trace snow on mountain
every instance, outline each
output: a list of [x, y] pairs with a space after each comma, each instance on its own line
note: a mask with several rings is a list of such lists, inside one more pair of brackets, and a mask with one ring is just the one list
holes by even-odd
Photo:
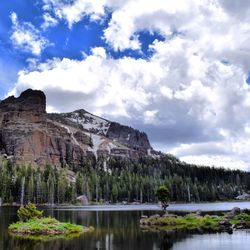
[[77, 125], [81, 125], [84, 129], [90, 132], [97, 134], [106, 135], [108, 131], [109, 127], [111, 123], [110, 121], [104, 119], [87, 112], [84, 110], [78, 110], [71, 113], [68, 113], [66, 117], [65, 118], [77, 124]]
[[[56, 124], [62, 127], [70, 129], [70, 135], [71, 139], [74, 143], [82, 148], [84, 146], [86, 150], [91, 151], [96, 157], [103, 154], [116, 155], [127, 157], [136, 157], [140, 155], [148, 155], [149, 150], [147, 149], [152, 149], [146, 134], [130, 127], [122, 125], [118, 123], [110, 121], [92, 114], [82, 109], [71, 112], [58, 114], [58, 113], [47, 114], [47, 117], [53, 122], [61, 124]], [[84, 135], [83, 137], [81, 134], [82, 132]]]

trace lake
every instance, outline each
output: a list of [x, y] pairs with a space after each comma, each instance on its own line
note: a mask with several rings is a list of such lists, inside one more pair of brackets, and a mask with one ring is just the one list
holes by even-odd
[[[221, 211], [228, 211], [235, 207], [238, 207], [242, 209], [250, 209], [250, 202], [216, 202], [214, 203], [171, 203], [167, 209], [169, 211], [178, 211], [191, 212], [199, 210], [206, 212]], [[161, 211], [161, 206], [157, 204], [152, 204], [146, 205], [142, 204], [144, 205], [103, 205], [77, 206], [70, 206], [58, 207], [54, 207], [54, 210], [62, 209], [65, 210], [89, 211], [145, 211]]]
[[[82, 208], [70, 207], [62, 208], [46, 209], [44, 214], [53, 216], [62, 221], [67, 221], [88, 226], [96, 227], [93, 233], [84, 234], [76, 238], [65, 240], [56, 240], [48, 242], [37, 242], [30, 240], [23, 240], [14, 238], [8, 235], [7, 228], [10, 223], [17, 220], [16, 212], [17, 208], [12, 207], [10, 208], [4, 207], [0, 208], [0, 250], [76, 250], [83, 249], [90, 250], [94, 249], [99, 250], [164, 250], [168, 249], [179, 250], [199, 250], [217, 249], [224, 250], [242, 250], [249, 249], [250, 243], [250, 233], [247, 231], [237, 231], [230, 235], [226, 233], [216, 234], [189, 234], [181, 232], [173, 233], [143, 232], [139, 226], [139, 220], [142, 214], [150, 215], [156, 211], [149, 211], [159, 209], [158, 205], [141, 206], [137, 205], [131, 206], [113, 206], [107, 207], [93, 206]], [[227, 210], [236, 206], [244, 208], [250, 208], [250, 202], [242, 202], [240, 203], [213, 203], [194, 204], [175, 204], [170, 206], [171, 211], [173, 205], [179, 211], [187, 211], [194, 208], [212, 212], [211, 207], [216, 207], [218, 211]]]

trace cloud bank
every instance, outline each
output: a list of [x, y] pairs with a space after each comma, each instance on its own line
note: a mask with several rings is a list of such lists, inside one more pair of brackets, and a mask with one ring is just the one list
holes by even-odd
[[[250, 66], [250, 22], [249, 18], [250, 4], [245, 1], [194, 0], [186, 1], [182, 0], [170, 1], [157, 0], [153, 1], [140, 0], [136, 1], [115, 1], [109, 0], [97, 1], [77, 0], [70, 3], [56, 0], [44, 0], [44, 9], [53, 19], [53, 27], [62, 20], [71, 28], [87, 16], [95, 22], [101, 22], [107, 17], [107, 13], [112, 13], [107, 26], [103, 32], [103, 39], [114, 51], [141, 50], [142, 42], [139, 38], [139, 32], [159, 33], [163, 38], [162, 42], [156, 39], [149, 46], [152, 56], [145, 58], [122, 57], [114, 59], [107, 51], [106, 47], [94, 47], [89, 55], [84, 55], [82, 59], [54, 58], [42, 63], [37, 63], [19, 73], [19, 78], [11, 93], [16, 94], [29, 87], [43, 90], [47, 93], [49, 110], [58, 111], [71, 111], [78, 108], [84, 108], [96, 114], [134, 126], [148, 133], [153, 144], [159, 149], [173, 153], [187, 161], [204, 164], [223, 165], [227, 167], [248, 169], [250, 161], [249, 155], [250, 143], [250, 91], [247, 82]], [[31, 47], [30, 49], [38, 54], [42, 51]]]
[[38, 56], [41, 54], [42, 50], [48, 46], [49, 46], [49, 41], [45, 38], [41, 36], [39, 30], [35, 28], [32, 24], [27, 22], [21, 23], [19, 23], [17, 15], [14, 11], [10, 16], [12, 23], [12, 33], [10, 38], [16, 49], [21, 49], [22, 51], [31, 52], [33, 55]]

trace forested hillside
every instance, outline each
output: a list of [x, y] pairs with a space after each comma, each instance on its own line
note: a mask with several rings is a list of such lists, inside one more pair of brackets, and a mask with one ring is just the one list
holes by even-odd
[[4, 203], [16, 202], [20, 204], [21, 200], [25, 203], [29, 201], [36, 203], [75, 203], [77, 196], [85, 194], [90, 201], [105, 202], [120, 202], [124, 201], [131, 202], [137, 201], [142, 202], [157, 202], [155, 194], [157, 188], [163, 183], [167, 185], [171, 193], [170, 201], [206, 201], [227, 200], [232, 199], [243, 192], [250, 189], [250, 173], [243, 172], [239, 170], [232, 171], [221, 168], [214, 168], [191, 165], [182, 162], [170, 155], [167, 155], [157, 159], [147, 157], [141, 158], [137, 161], [123, 158], [109, 158], [109, 160], [103, 158], [87, 157], [83, 158], [80, 165], [64, 166], [60, 168], [47, 165], [45, 168], [41, 168], [28, 166], [15, 166], [9, 161], [2, 159], [0, 169], [0, 196]]

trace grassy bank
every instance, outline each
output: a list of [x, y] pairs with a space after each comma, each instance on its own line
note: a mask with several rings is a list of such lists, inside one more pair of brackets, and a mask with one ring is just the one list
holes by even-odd
[[43, 211], [38, 210], [34, 204], [28, 203], [25, 207], [21, 206], [18, 210], [17, 213], [19, 220], [18, 222], [10, 224], [8, 228], [11, 235], [18, 237], [34, 239], [41, 240], [48, 240], [56, 238], [69, 238], [73, 237], [78, 236], [83, 233], [93, 231], [93, 228], [83, 227], [84, 226], [69, 223], [61, 222], [54, 218], [48, 217], [43, 217]]
[[238, 214], [233, 215], [231, 214], [227, 214], [222, 216], [214, 215], [208, 215], [202, 216], [195, 214], [190, 214], [183, 216], [179, 216], [172, 214], [164, 214], [163, 216], [155, 215], [148, 218], [141, 218], [140, 223], [141, 227], [148, 230], [160, 230], [164, 231], [181, 230], [188, 230], [192, 231], [195, 230], [212, 231], [216, 232], [223, 231], [229, 231], [235, 229], [250, 229], [250, 215], [243, 212]]
[[10, 225], [9, 227], [9, 231], [16, 234], [23, 235], [63, 235], [76, 234], [80, 234], [84, 232], [91, 231], [91, 228], [84, 227], [80, 225], [70, 224], [72, 223], [66, 223], [60, 222], [54, 218], [47, 217], [49, 218], [33, 218], [25, 222], [19, 221]]

